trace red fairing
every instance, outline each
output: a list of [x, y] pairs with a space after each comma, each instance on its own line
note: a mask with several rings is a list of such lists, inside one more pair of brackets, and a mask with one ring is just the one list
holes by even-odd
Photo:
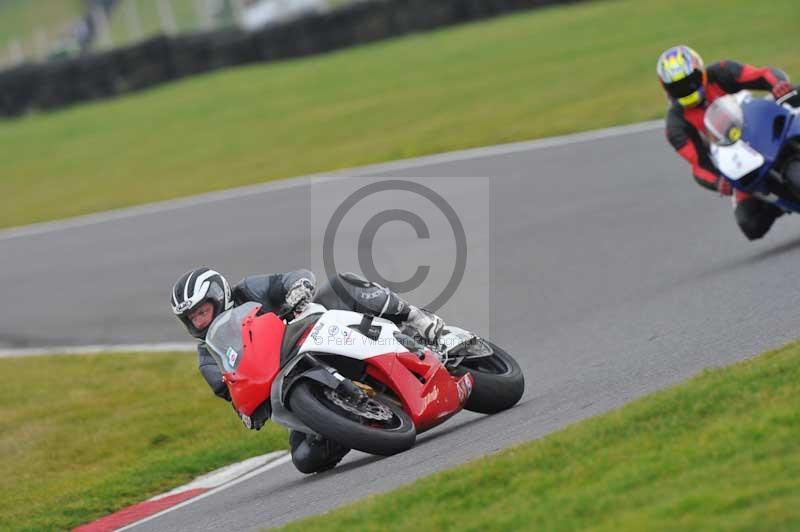
[[243, 320], [242, 335], [244, 350], [241, 361], [235, 372], [225, 373], [224, 377], [230, 391], [233, 404], [240, 413], [250, 416], [256, 408], [269, 398], [272, 384], [280, 369], [280, 359], [281, 345], [285, 327], [285, 323], [272, 313], [256, 316], [259, 309], [256, 309]]
[[422, 361], [415, 353], [390, 354], [380, 355], [366, 360], [368, 366], [367, 373], [392, 389], [401, 399], [405, 410], [411, 417], [419, 433], [441, 423], [462, 409], [472, 389], [473, 381], [470, 373], [458, 378], [450, 375], [439, 359], [427, 351]]

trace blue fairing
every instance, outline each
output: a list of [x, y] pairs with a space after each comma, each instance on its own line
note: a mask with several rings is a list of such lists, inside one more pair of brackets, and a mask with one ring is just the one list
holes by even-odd
[[[784, 108], [770, 100], [758, 99], [750, 99], [743, 102], [742, 107], [744, 115], [744, 125], [741, 137], [752, 147], [762, 154], [765, 158], [765, 163], [759, 172], [760, 176], [764, 176], [772, 166], [787, 138], [800, 135], [800, 121], [794, 120], [794, 116]], [[778, 131], [774, 130], [776, 122], [781, 116], [785, 121], [782, 128]]]

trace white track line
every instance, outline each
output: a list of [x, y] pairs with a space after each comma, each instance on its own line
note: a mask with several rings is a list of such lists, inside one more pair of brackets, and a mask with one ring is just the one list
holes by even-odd
[[356, 176], [367, 176], [371, 174], [474, 159], [556, 147], [647, 132], [665, 127], [663, 120], [651, 121], [529, 141], [463, 150], [355, 168], [298, 177], [230, 189], [193, 196], [108, 211], [66, 219], [23, 226], [0, 230], [0, 241], [55, 232], [75, 228], [90, 226], [107, 222], [190, 207], [279, 190], [308, 186], [312, 178], [322, 178], [341, 179]]
[[[557, 147], [641, 133], [665, 127], [663, 120], [651, 121], [535, 140], [463, 150], [325, 173], [287, 179], [280, 181], [253, 185], [138, 206], [103, 212], [62, 220], [0, 230], [0, 241], [43, 234], [118, 220], [190, 207], [277, 190], [308, 186], [312, 178], [333, 180], [453, 162]], [[88, 346], [61, 346], [42, 348], [0, 350], [0, 358], [36, 355], [99, 353], [103, 352], [156, 351], [194, 351], [194, 344], [161, 344]]]
[[176, 510], [213, 495], [217, 493], [284, 464], [291, 460], [291, 455], [287, 453], [285, 455], [253, 471], [228, 483], [174, 506], [139, 521], [118, 529], [118, 532], [131, 529], [139, 525], [157, 518]]
[[286, 454], [286, 451], [276, 451], [264, 455], [253, 457], [243, 461], [226, 466], [201, 476], [187, 484], [176, 488], [170, 491], [151, 498], [149, 501], [153, 501], [162, 499], [197, 488], [212, 489], [225, 485], [241, 477], [249, 472], [256, 470], [270, 463]]
[[196, 352], [197, 343], [174, 342], [168, 343], [134, 344], [96, 345], [82, 346], [59, 346], [36, 348], [4, 349], [0, 349], [0, 359], [29, 356], [65, 355], [86, 354], [115, 353], [142, 352]]

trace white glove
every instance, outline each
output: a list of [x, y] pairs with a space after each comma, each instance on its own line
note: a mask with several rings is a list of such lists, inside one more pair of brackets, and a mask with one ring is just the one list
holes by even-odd
[[302, 278], [295, 282], [287, 291], [285, 301], [288, 306], [294, 309], [296, 315], [303, 312], [310, 302], [314, 294], [314, 285], [310, 279]]
[[441, 318], [434, 314], [418, 308], [411, 305], [406, 324], [417, 331], [417, 333], [430, 343], [436, 343], [446, 323]]

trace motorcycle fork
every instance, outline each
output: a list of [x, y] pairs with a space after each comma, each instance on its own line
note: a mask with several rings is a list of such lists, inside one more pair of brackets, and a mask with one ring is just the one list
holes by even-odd
[[282, 396], [282, 402], [285, 402], [287, 396], [293, 385], [303, 379], [307, 379], [312, 380], [334, 390], [349, 398], [357, 401], [365, 398], [368, 394], [358, 386], [351, 380], [345, 377], [336, 369], [320, 360], [319, 358], [307, 352], [303, 357], [305, 361], [311, 365], [311, 368], [304, 371], [291, 378], [288, 383], [284, 384]]

